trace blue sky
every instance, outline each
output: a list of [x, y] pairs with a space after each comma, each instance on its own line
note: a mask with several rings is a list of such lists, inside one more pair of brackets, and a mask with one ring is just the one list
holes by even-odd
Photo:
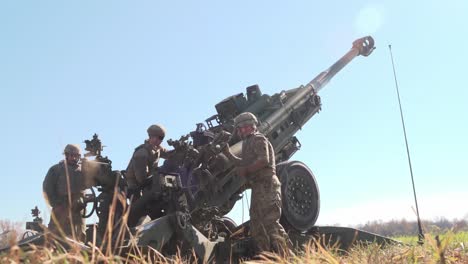
[[[164, 124], [168, 130], [167, 138], [178, 138], [194, 129], [195, 125], [215, 113], [214, 105], [226, 97], [244, 91], [247, 86], [258, 83], [264, 93], [272, 94], [307, 83], [347, 52], [355, 39], [368, 35], [374, 36], [377, 48], [370, 57], [357, 57], [320, 92], [324, 108], [297, 135], [303, 147], [292, 159], [304, 161], [315, 173], [321, 193], [321, 212], [317, 224], [357, 224], [372, 220], [415, 219], [412, 209], [414, 202], [388, 46], [392, 45], [419, 201], [421, 217], [427, 219], [438, 217], [457, 218], [468, 217], [467, 196], [468, 177], [467, 158], [468, 140], [466, 66], [468, 59], [467, 17], [468, 2], [448, 1], [321, 1], [231, 1], [48, 1], [1, 1], [0, 7], [0, 108], [2, 148], [0, 159], [4, 192], [0, 208], [0, 217], [20, 221], [30, 220], [29, 209], [37, 205], [49, 216], [42, 195], [42, 182], [48, 168], [60, 160], [63, 147], [68, 143], [81, 143], [97, 132], [106, 146], [104, 153], [113, 161], [113, 169], [125, 169], [134, 148], [146, 138], [146, 127], [154, 123]], [[230, 214], [238, 221], [242, 218], [241, 205]]]

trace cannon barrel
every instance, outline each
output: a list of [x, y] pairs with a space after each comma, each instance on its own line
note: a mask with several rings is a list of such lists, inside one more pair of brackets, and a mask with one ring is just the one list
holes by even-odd
[[343, 68], [352, 60], [359, 55], [366, 56], [370, 55], [375, 48], [374, 45], [374, 41], [371, 36], [368, 36], [358, 39], [353, 42], [351, 50], [349, 51], [341, 58], [325, 71], [321, 73], [305, 86], [307, 90], [309, 86], [317, 92], [332, 78]]
[[[259, 128], [260, 131], [265, 134], [269, 134], [274, 129], [283, 121], [285, 117], [288, 117], [290, 113], [308, 101], [310, 97], [318, 92], [324, 86], [343, 68], [358, 55], [368, 56], [374, 50], [374, 40], [369, 36], [355, 40], [350, 51], [349, 51], [329, 68], [321, 73], [305, 86], [299, 88], [299, 89], [293, 97], [287, 101], [285, 105], [272, 114], [265, 120], [264, 120]], [[304, 124], [308, 119], [303, 121]]]
[[[258, 130], [266, 135], [271, 139], [271, 135], [286, 119], [290, 118], [291, 114], [303, 106], [320, 90], [343, 68], [356, 57], [360, 55], [365, 56], [370, 55], [375, 48], [373, 38], [369, 36], [358, 39], [353, 42], [352, 47], [349, 51], [330, 67], [318, 75], [311, 81], [307, 84], [296, 89], [291, 97], [282, 106], [262, 120]], [[291, 137], [300, 128], [316, 113], [320, 110], [320, 105], [316, 105], [316, 107], [306, 113], [299, 121], [294, 123], [296, 128], [288, 133]], [[241, 150], [241, 141], [231, 147], [233, 154], [239, 154]], [[276, 144], [273, 143], [277, 152], [286, 144], [287, 138]]]

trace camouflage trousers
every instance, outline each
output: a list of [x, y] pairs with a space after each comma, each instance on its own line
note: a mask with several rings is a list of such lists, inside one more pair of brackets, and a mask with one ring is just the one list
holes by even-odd
[[[52, 208], [52, 213], [50, 221], [48, 226], [49, 230], [59, 236], [65, 235], [66, 236], [73, 237], [73, 232], [77, 241], [85, 241], [86, 237], [86, 230], [85, 219], [81, 215], [81, 211], [70, 207], [62, 205], [57, 206]], [[69, 217], [71, 212], [71, 218]]]
[[276, 175], [265, 177], [261, 180], [253, 181], [250, 182], [252, 190], [251, 195], [250, 220], [250, 226], [251, 234], [257, 246], [258, 252], [267, 251], [272, 251], [277, 253], [281, 253], [285, 246], [290, 247], [290, 242], [288, 236], [284, 229], [279, 222], [281, 215], [281, 190], [280, 183]]
[[132, 199], [131, 204], [127, 225], [130, 227], [134, 227], [140, 224], [141, 218], [148, 215], [152, 220], [160, 217], [164, 215], [162, 211], [164, 208], [163, 203], [157, 199], [159, 196], [149, 191], [145, 192], [139, 197]]

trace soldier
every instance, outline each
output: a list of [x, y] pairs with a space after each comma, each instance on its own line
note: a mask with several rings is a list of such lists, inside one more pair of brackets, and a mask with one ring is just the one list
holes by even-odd
[[279, 222], [281, 214], [281, 189], [280, 182], [276, 174], [275, 155], [274, 150], [270, 142], [264, 135], [257, 131], [257, 119], [252, 113], [246, 112], [237, 116], [234, 120], [237, 133], [243, 140], [241, 157], [236, 157], [227, 146], [223, 151], [228, 158], [236, 164], [236, 170], [239, 177], [247, 177], [248, 184], [251, 188], [250, 229], [251, 234], [256, 243], [258, 252], [267, 251], [273, 251], [277, 253], [283, 253], [284, 246], [290, 246], [290, 241], [285, 231]]
[[[146, 207], [153, 198], [150, 190], [151, 188], [152, 182], [147, 182], [149, 175], [157, 175], [158, 162], [160, 158], [166, 158], [169, 156], [170, 152], [160, 145], [164, 139], [166, 131], [164, 127], [160, 125], [151, 125], [147, 130], [148, 136], [149, 138], [141, 145], [136, 148], [128, 165], [126, 175], [129, 196], [132, 196], [132, 204], [129, 216], [128, 223], [130, 227], [136, 226], [141, 217], [149, 213], [151, 218], [155, 218], [159, 215], [156, 211], [154, 215], [147, 211]], [[140, 195], [143, 190], [143, 196]]]
[[43, 191], [47, 202], [52, 208], [51, 219], [48, 226], [51, 231], [57, 234], [71, 236], [80, 241], [84, 241], [85, 237], [85, 222], [80, 213], [84, 209], [83, 202], [84, 191], [86, 187], [84, 178], [81, 171], [81, 166], [79, 162], [81, 155], [81, 151], [79, 145], [67, 144], [64, 150], [65, 159], [50, 168], [43, 182]]

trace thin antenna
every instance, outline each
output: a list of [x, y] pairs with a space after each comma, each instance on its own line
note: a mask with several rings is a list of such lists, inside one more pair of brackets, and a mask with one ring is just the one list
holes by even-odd
[[394, 77], [396, 89], [398, 100], [400, 112], [401, 119], [404, 135], [406, 147], [409, 166], [411, 177], [414, 196], [415, 201], [417, 218], [418, 224], [418, 232], [419, 230], [418, 239], [418, 244], [423, 244], [424, 235], [422, 230], [419, 212], [417, 199], [415, 186], [412, 168], [409, 149], [404, 120], [402, 107], [400, 97], [398, 84], [396, 74], [393, 57], [391, 47], [389, 44], [389, 48], [392, 64]]

